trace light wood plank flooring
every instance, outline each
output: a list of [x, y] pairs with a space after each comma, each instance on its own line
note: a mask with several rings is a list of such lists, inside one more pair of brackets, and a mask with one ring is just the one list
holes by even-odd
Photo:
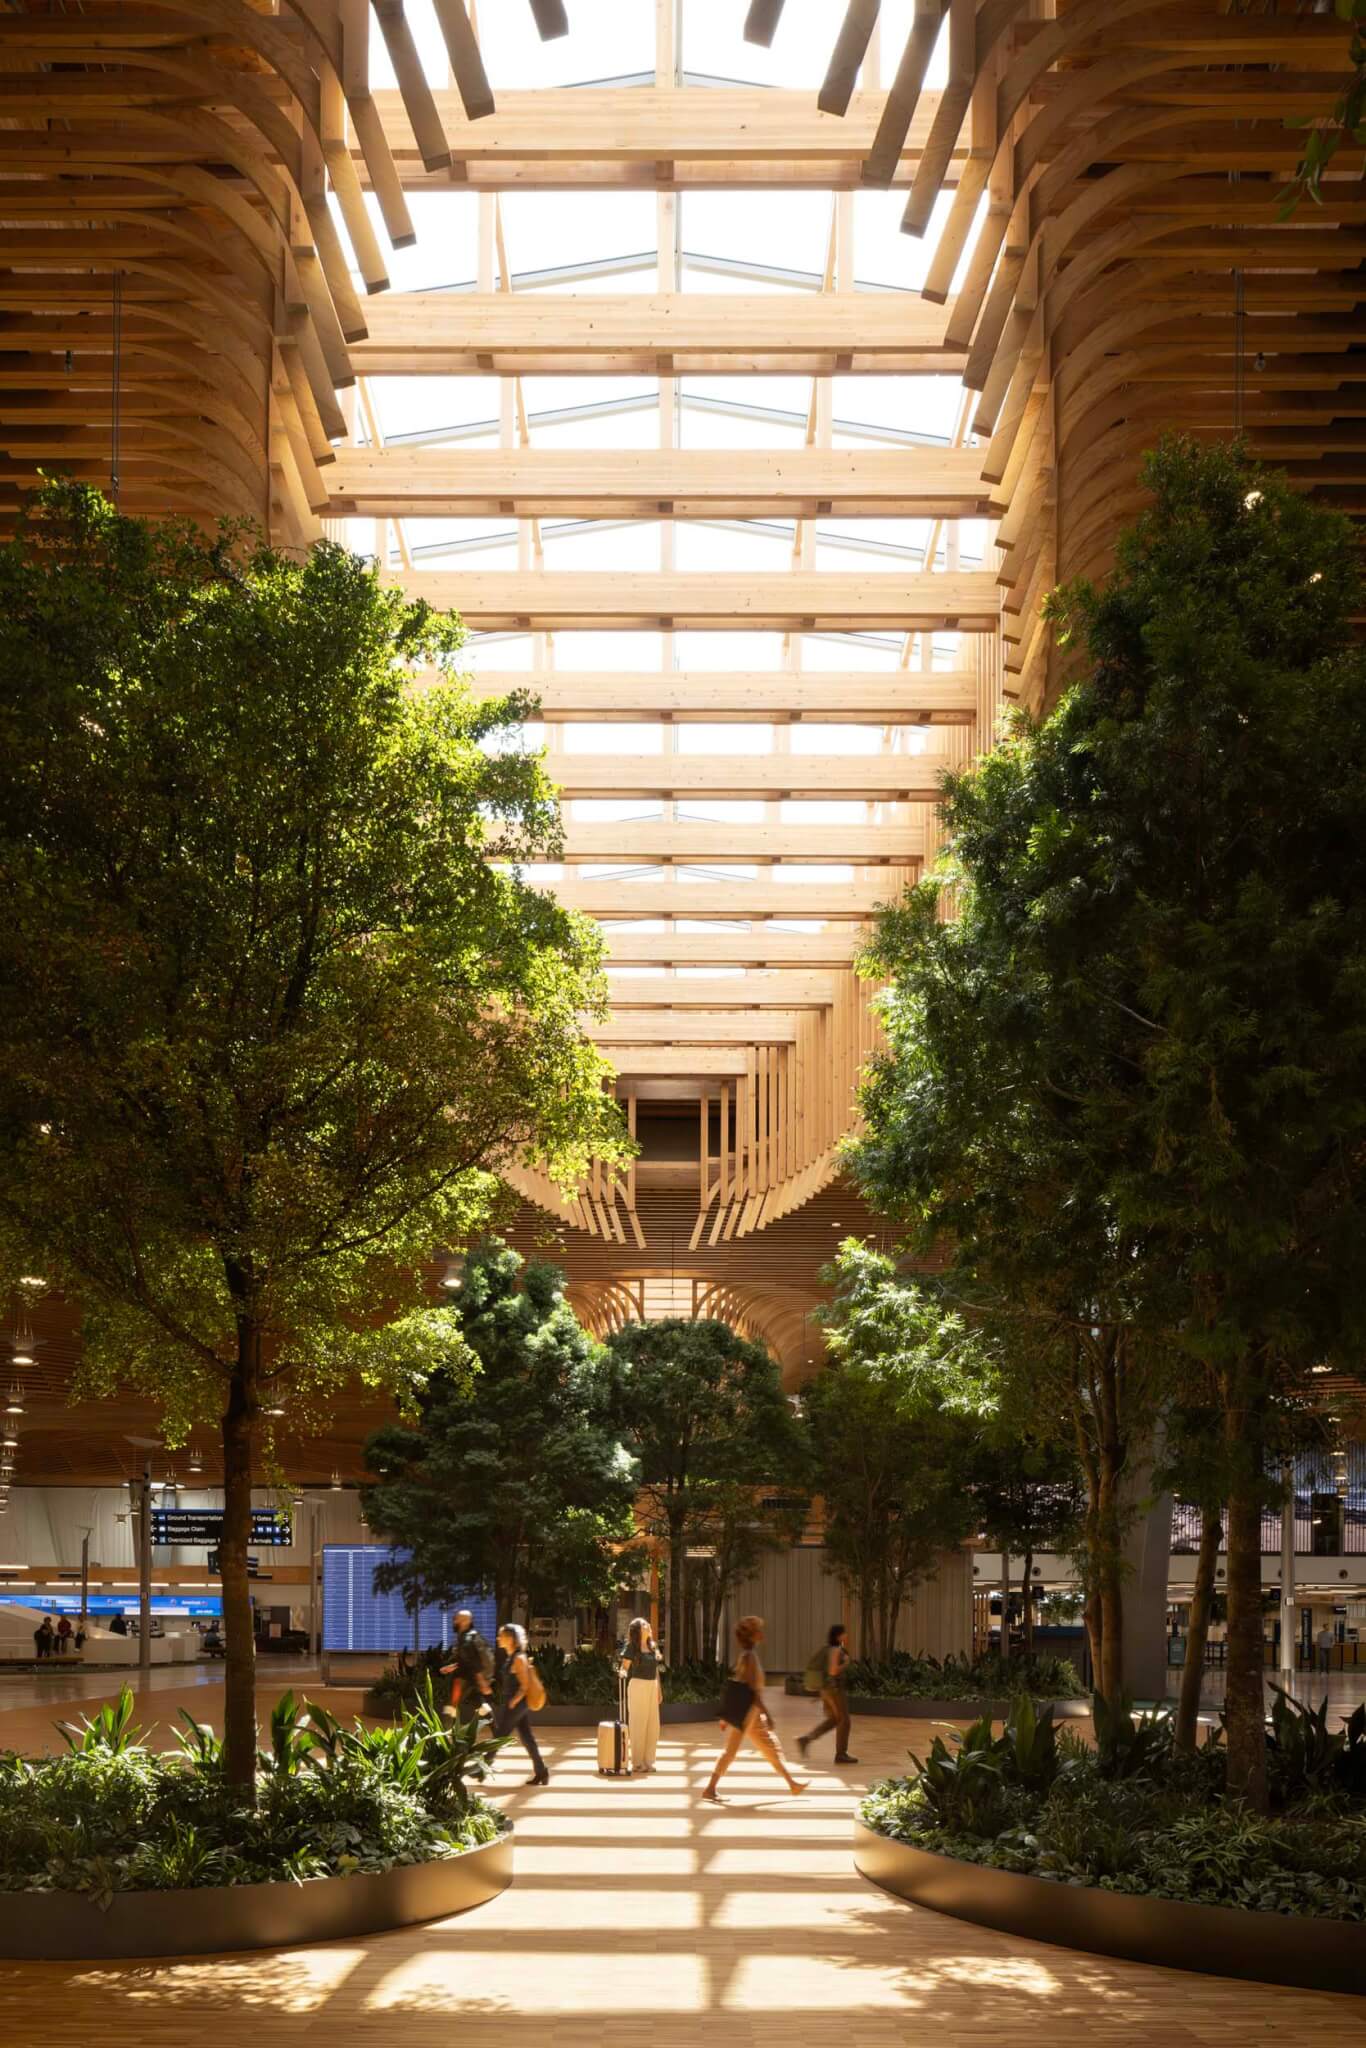
[[[0, 1964], [0, 2042], [11, 2048], [95, 2041], [114, 2048], [450, 2048], [537, 2041], [541, 2048], [694, 2048], [829, 2048], [833, 2039], [866, 2048], [984, 2048], [984, 2044], [1085, 2048], [1111, 2041], [1132, 2048], [1239, 2048], [1267, 2042], [1360, 2048], [1365, 2016], [1361, 2001], [1149, 1969], [1007, 1938], [905, 1905], [870, 1886], [852, 1869], [848, 1827], [857, 1792], [928, 1738], [923, 1723], [856, 1722], [858, 1769], [834, 1772], [826, 1737], [807, 1792], [794, 1801], [755, 1757], [733, 1769], [723, 1810], [696, 1803], [714, 1752], [714, 1729], [665, 1728], [656, 1778], [618, 1785], [595, 1776], [591, 1731], [547, 1731], [544, 1746], [555, 1776], [547, 1790], [524, 1790], [522, 1753], [503, 1753], [496, 1792], [518, 1824], [517, 1883], [500, 1899], [471, 1915], [383, 1936], [309, 1949], [129, 1965]], [[142, 1718], [167, 1724], [181, 1700], [212, 1720], [213, 1688], [198, 1684], [149, 1695]], [[0, 1712], [0, 1746], [36, 1746], [47, 1709]], [[773, 1699], [787, 1748], [811, 1717], [808, 1704]]]

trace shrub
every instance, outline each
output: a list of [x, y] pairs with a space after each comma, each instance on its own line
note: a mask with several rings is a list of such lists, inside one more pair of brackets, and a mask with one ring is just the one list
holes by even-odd
[[49, 1760], [0, 1755], [0, 1891], [74, 1891], [105, 1906], [118, 1891], [190, 1888], [344, 1875], [445, 1858], [495, 1839], [507, 1822], [474, 1793], [501, 1742], [479, 1742], [473, 1724], [445, 1726], [429, 1684], [413, 1712], [388, 1729], [346, 1728], [325, 1709], [285, 1694], [271, 1716], [269, 1747], [259, 1751], [256, 1808], [248, 1808], [224, 1779], [219, 1738], [186, 1713], [177, 1756], [147, 1752], [132, 1721], [132, 1693], [65, 1734], [69, 1753]]
[[849, 1667], [848, 1684], [852, 1695], [874, 1698], [941, 1698], [959, 1700], [1006, 1699], [1025, 1694], [1038, 1698], [1079, 1698], [1084, 1692], [1078, 1673], [1068, 1658], [1051, 1655], [1003, 1659], [994, 1652], [975, 1659], [950, 1655], [943, 1659], [895, 1651], [883, 1661], [854, 1660]]
[[1268, 1820], [1225, 1794], [1226, 1755], [1217, 1733], [1193, 1755], [1172, 1750], [1168, 1716], [1097, 1711], [1095, 1749], [1019, 1700], [998, 1737], [985, 1716], [947, 1747], [940, 1737], [909, 1776], [877, 1785], [862, 1807], [864, 1821], [891, 1837], [963, 1860], [1070, 1884], [1253, 1910], [1366, 1921], [1366, 1790], [1359, 1775], [1366, 1736], [1366, 1709], [1358, 1709], [1340, 1739], [1326, 1730], [1326, 1714], [1281, 1701], [1267, 1740], [1282, 1811]]

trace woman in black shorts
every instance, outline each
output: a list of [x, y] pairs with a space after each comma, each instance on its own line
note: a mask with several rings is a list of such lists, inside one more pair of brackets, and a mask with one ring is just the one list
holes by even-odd
[[757, 1615], [742, 1619], [735, 1628], [738, 1658], [722, 1695], [722, 1724], [726, 1740], [702, 1797], [710, 1802], [720, 1803], [718, 1781], [731, 1765], [744, 1741], [748, 1738], [783, 1779], [794, 1795], [804, 1790], [806, 1781], [793, 1778], [778, 1746], [763, 1701], [765, 1675], [757, 1653], [764, 1634], [763, 1622]]

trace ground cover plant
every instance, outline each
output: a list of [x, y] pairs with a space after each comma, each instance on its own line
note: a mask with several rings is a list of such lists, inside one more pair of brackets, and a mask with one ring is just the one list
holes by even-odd
[[1314, 1710], [1278, 1692], [1267, 1734], [1267, 1777], [1273, 1804], [1265, 1815], [1228, 1791], [1228, 1756], [1219, 1729], [1194, 1753], [1176, 1747], [1169, 1713], [1138, 1714], [1095, 1697], [1095, 1748], [1053, 1725], [1051, 1710], [1017, 1699], [1000, 1735], [986, 1715], [947, 1742], [939, 1735], [907, 1776], [877, 1785], [860, 1809], [869, 1827], [912, 1846], [977, 1864], [1063, 1883], [1210, 1905], [1356, 1921], [1366, 1920], [1366, 1708], [1358, 1707], [1342, 1730], [1328, 1731], [1326, 1703]]
[[449, 1858], [496, 1840], [509, 1823], [476, 1793], [500, 1744], [481, 1741], [473, 1724], [446, 1724], [428, 1688], [393, 1728], [346, 1727], [325, 1708], [285, 1692], [271, 1715], [268, 1746], [258, 1751], [253, 1805], [225, 1775], [222, 1738], [182, 1710], [178, 1754], [148, 1750], [132, 1720], [133, 1697], [126, 1687], [118, 1700], [75, 1727], [63, 1727], [68, 1751], [53, 1758], [0, 1753], [0, 1892], [74, 1892], [105, 1906], [119, 1892], [198, 1888], [378, 1873], [400, 1866]]
[[857, 1659], [850, 1666], [848, 1681], [851, 1695], [873, 1698], [1007, 1699], [1021, 1694], [1043, 1699], [1071, 1699], [1083, 1696], [1084, 1689], [1074, 1665], [1065, 1657], [1050, 1655], [1021, 1656], [1003, 1660], [996, 1652], [972, 1659], [950, 1655], [942, 1659], [895, 1651], [880, 1661]]

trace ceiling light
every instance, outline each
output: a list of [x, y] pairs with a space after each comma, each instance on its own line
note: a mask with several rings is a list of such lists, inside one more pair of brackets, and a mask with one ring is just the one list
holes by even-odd
[[266, 1407], [262, 1412], [269, 1417], [283, 1417], [287, 1411], [283, 1405], [277, 1403]]
[[12, 1362], [17, 1367], [26, 1367], [33, 1366], [36, 1362], [30, 1342], [16, 1338], [12, 1350]]
[[10, 1388], [6, 1403], [6, 1413], [13, 1415], [24, 1414], [24, 1400], [22, 1388], [16, 1384]]
[[342, 1484], [339, 1472], [335, 1470], [331, 1473], [330, 1484], [330, 1490], [342, 1490]]
[[1330, 1364], [1320, 1363], [1312, 1366], [1311, 1370], [1314, 1375], [1322, 1375], [1330, 1373], [1333, 1369]]
[[25, 1288], [42, 1289], [48, 1285], [43, 1277], [31, 1276], [19, 1276], [18, 1285]]

